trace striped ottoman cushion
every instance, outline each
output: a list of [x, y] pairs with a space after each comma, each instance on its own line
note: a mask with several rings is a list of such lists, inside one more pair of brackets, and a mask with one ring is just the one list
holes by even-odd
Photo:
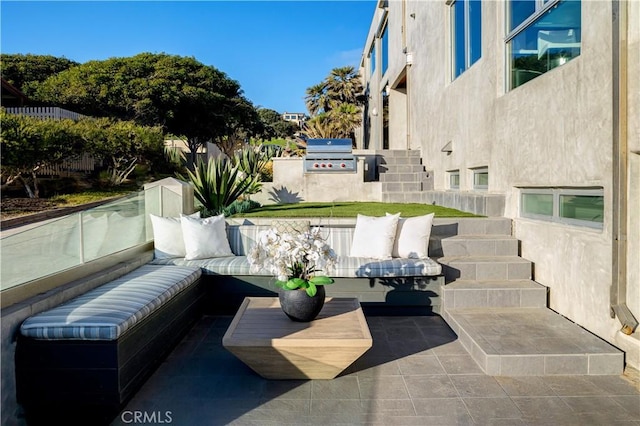
[[128, 329], [151, 314], [178, 293], [195, 283], [201, 275], [201, 268], [170, 266], [146, 265], [50, 310], [40, 313], [29, 318], [21, 325], [21, 334], [28, 337], [47, 340], [67, 339], [76, 340], [116, 340]]

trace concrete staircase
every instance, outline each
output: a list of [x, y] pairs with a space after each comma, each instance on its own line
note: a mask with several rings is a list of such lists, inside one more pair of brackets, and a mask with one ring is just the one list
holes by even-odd
[[430, 252], [442, 265], [446, 283], [441, 290], [441, 314], [458, 336], [460, 341], [487, 375], [585, 375], [622, 374], [624, 367], [624, 353], [571, 321], [547, 308], [547, 288], [532, 280], [532, 263], [519, 256], [519, 243], [511, 234], [511, 220], [505, 218], [464, 219], [456, 223], [438, 225], [443, 228], [434, 230]]
[[425, 171], [420, 155], [420, 151], [416, 150], [383, 150], [376, 153], [379, 158], [377, 166], [379, 176], [379, 180], [382, 184], [382, 202], [420, 203], [423, 202], [423, 191], [431, 189], [429, 177], [430, 173]]

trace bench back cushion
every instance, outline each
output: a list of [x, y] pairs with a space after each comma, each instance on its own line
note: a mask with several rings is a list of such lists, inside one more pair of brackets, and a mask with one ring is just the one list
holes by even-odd
[[[260, 233], [267, 230], [271, 229], [271, 225], [227, 225], [227, 233], [229, 242], [232, 252], [237, 256], [246, 256], [257, 240]], [[349, 256], [354, 231], [354, 227], [322, 227], [321, 235], [326, 239], [330, 247], [332, 247], [338, 256]]]
[[35, 315], [25, 320], [20, 329], [22, 335], [37, 339], [54, 340], [58, 339], [73, 340], [116, 340], [127, 330], [162, 306], [175, 295], [197, 282], [201, 275], [201, 269], [196, 267], [145, 265], [117, 279], [88, 292], [52, 309]]

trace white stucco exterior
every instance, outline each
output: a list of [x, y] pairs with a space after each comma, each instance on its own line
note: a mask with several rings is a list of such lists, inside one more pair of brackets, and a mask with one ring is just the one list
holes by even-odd
[[[627, 255], [621, 261], [626, 267], [626, 304], [636, 319], [640, 317], [640, 1], [581, 1], [581, 43], [579, 56], [512, 90], [508, 90], [509, 65], [506, 42], [508, 1], [482, 1], [481, 58], [456, 78], [452, 80], [450, 2], [390, 0], [378, 4], [363, 53], [361, 72], [369, 89], [368, 120], [370, 124], [369, 147], [381, 149], [382, 115], [372, 115], [373, 108], [380, 110], [382, 89], [390, 85], [389, 148], [420, 150], [425, 169], [433, 171], [435, 191], [480, 192], [505, 196], [504, 216], [514, 219], [514, 234], [522, 243], [521, 255], [535, 264], [535, 280], [550, 288], [550, 307], [626, 352], [627, 362], [637, 368], [640, 364], [640, 335], [638, 329], [630, 337], [621, 333], [621, 322], [610, 315], [610, 293], [614, 275], [614, 198], [619, 193], [629, 201], [625, 213]], [[601, 229], [522, 218], [520, 201], [522, 188], [600, 189], [604, 198], [603, 224]], [[613, 9], [618, 3], [625, 23], [619, 33], [621, 50], [619, 78], [615, 73]], [[622, 188], [615, 183], [615, 127], [619, 124], [623, 130], [620, 139], [626, 177]], [[388, 68], [381, 76], [380, 31], [385, 21], [389, 31]], [[473, 169], [487, 168], [489, 175], [488, 189], [481, 191], [473, 190]], [[368, 56], [373, 42], [377, 47], [375, 73], [370, 72]], [[449, 187], [449, 171], [460, 172], [460, 187], [454, 190]], [[614, 87], [621, 87], [620, 100], [614, 97]], [[615, 115], [614, 105], [621, 105], [621, 115]]]

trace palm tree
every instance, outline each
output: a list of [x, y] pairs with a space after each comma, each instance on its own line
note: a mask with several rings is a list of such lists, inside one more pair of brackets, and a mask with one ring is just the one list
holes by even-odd
[[305, 102], [312, 118], [306, 124], [304, 131], [311, 138], [354, 138], [354, 129], [361, 125], [362, 119], [361, 111], [357, 99], [364, 89], [358, 71], [352, 66], [333, 68], [323, 82], [310, 87], [306, 91]]
[[307, 136], [312, 139], [321, 138], [331, 138], [338, 137], [334, 129], [334, 122], [329, 113], [322, 112], [304, 123], [304, 131]]
[[327, 112], [328, 108], [329, 101], [329, 97], [327, 95], [327, 90], [326, 83], [323, 82], [312, 86], [306, 89], [305, 103], [310, 114], [312, 116], [316, 115], [323, 112]]
[[353, 66], [346, 66], [344, 67], [334, 68], [326, 79], [326, 90], [327, 94], [330, 99], [339, 103], [357, 104], [356, 97], [363, 92], [363, 88], [362, 82], [358, 73]]
[[342, 103], [330, 111], [329, 115], [331, 119], [334, 135], [333, 137], [346, 138], [350, 138], [354, 141], [354, 129], [361, 125], [362, 119], [360, 107], [350, 103]]

